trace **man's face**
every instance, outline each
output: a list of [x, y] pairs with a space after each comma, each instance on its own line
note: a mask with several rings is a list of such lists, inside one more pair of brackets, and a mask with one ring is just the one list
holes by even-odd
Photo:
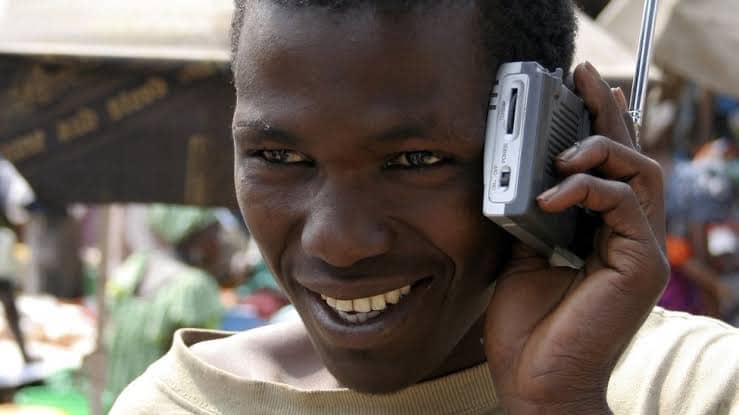
[[366, 9], [338, 13], [316, 8], [291, 8], [253, 1], [246, 16], [235, 68], [237, 103], [234, 119], [236, 192], [243, 215], [268, 264], [301, 315], [315, 347], [331, 373], [346, 386], [371, 393], [396, 390], [430, 376], [454, 358], [454, 349], [482, 316], [507, 238], [481, 215], [482, 153], [487, 100], [492, 78], [484, 61], [475, 6], [444, 6], [399, 17], [383, 15]]

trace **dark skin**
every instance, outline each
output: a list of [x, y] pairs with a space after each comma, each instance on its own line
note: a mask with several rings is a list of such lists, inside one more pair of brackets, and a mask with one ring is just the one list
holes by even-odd
[[[510, 254], [510, 238], [481, 215], [481, 166], [487, 99], [494, 73], [481, 59], [484, 54], [475, 5], [444, 6], [389, 19], [364, 8], [338, 15], [320, 9], [290, 9], [259, 1], [248, 10], [236, 63], [237, 105], [234, 118], [236, 192], [243, 215], [266, 260], [306, 324], [294, 336], [311, 341], [315, 355], [308, 353], [305, 360], [319, 359], [328, 371], [312, 384], [341, 385], [365, 392], [385, 393], [487, 361], [502, 405], [513, 413], [607, 413], [606, 388], [614, 364], [651, 309], [666, 282], [667, 268], [659, 241], [664, 237], [661, 173], [656, 163], [634, 151], [623, 115], [625, 109], [590, 65], [577, 67], [575, 84], [594, 117], [595, 136], [584, 141], [571, 159], [556, 164], [566, 179], [557, 189], [539, 197], [540, 208], [554, 212], [578, 204], [602, 213], [605, 225], [598, 232], [595, 251], [583, 273], [553, 267], [518, 243]], [[414, 282], [415, 300], [370, 328], [339, 323], [321, 304], [319, 292], [339, 299], [365, 296]], [[201, 356], [222, 367], [227, 366], [219, 352], [245, 350], [233, 344], [222, 350], [201, 348]], [[596, 170], [603, 179], [582, 174]]]

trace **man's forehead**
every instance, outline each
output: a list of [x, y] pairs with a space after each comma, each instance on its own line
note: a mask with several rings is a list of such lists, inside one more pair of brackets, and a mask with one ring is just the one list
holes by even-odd
[[[289, 7], [267, 0], [254, 2], [257, 7], [249, 8], [245, 13], [235, 64], [238, 88], [239, 78], [254, 76], [242, 72], [267, 69], [274, 70], [276, 65], [284, 65], [309, 56], [322, 60], [334, 61], [338, 64], [348, 63], [343, 61], [387, 63], [389, 57], [407, 56], [407, 60], [439, 59], [435, 52], [445, 47], [462, 51], [481, 47], [481, 39], [477, 8], [462, 2], [452, 6], [442, 2], [427, 9], [416, 8], [400, 13], [381, 12], [371, 7], [359, 7], [338, 12], [324, 7]], [[292, 71], [310, 69], [303, 67], [292, 67]]]

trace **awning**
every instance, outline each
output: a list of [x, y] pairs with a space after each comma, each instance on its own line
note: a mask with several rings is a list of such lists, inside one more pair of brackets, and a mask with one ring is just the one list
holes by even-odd
[[[717, 92], [733, 95], [739, 98], [739, 78], [736, 74], [739, 67], [739, 0], [661, 0], [656, 29], [655, 60], [661, 67], [705, 86]], [[627, 45], [635, 47], [638, 38], [640, 21], [644, 0], [613, 0], [597, 19], [599, 23]]]
[[[578, 10], [577, 15], [579, 23], [579, 28], [576, 43], [575, 63], [590, 61], [598, 70], [604, 78], [613, 81], [630, 81], [633, 77], [636, 65], [636, 49], [631, 50], [604, 28], [597, 24], [589, 17]], [[650, 71], [650, 80], [659, 80], [661, 76], [661, 70], [653, 65]]]
[[[230, 21], [233, 9], [233, 0], [33, 0], [0, 0], [0, 53], [21, 54], [112, 57], [125, 58], [228, 62], [230, 49], [229, 44]], [[631, 80], [635, 63], [635, 52], [626, 48], [584, 14], [578, 12], [580, 27], [577, 42], [576, 62], [588, 60], [595, 64], [606, 78], [616, 80]]]
[[229, 60], [229, 31], [233, 5], [231, 0], [34, 0], [0, 0], [0, 54], [83, 56], [225, 62]]

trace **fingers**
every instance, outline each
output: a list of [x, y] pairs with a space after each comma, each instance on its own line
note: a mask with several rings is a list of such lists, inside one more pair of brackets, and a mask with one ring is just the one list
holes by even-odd
[[603, 80], [598, 72], [590, 63], [586, 62], [577, 66], [574, 72], [574, 79], [576, 90], [583, 100], [586, 106], [592, 115], [592, 125], [594, 133], [607, 136], [626, 146], [633, 147], [633, 136], [624, 117], [625, 110], [614, 95], [609, 85]]
[[616, 142], [604, 136], [593, 136], [586, 139], [560, 154], [556, 160], [559, 171], [565, 175], [595, 170], [609, 178], [616, 179], [628, 179], [641, 174], [650, 176], [661, 177], [661, 167], [651, 159], [637, 152], [632, 148]]
[[559, 212], [574, 206], [579, 206], [601, 213], [605, 224], [609, 226], [615, 232], [627, 238], [641, 242], [652, 237], [651, 229], [644, 216], [636, 196], [628, 184], [621, 182], [602, 179], [583, 173], [579, 173], [569, 177], [557, 186], [543, 193], [537, 198], [540, 208], [549, 212]]
[[[579, 204], [593, 211], [601, 212], [606, 232], [601, 232], [598, 237], [599, 255], [605, 266], [589, 272], [587, 277], [569, 294], [557, 309], [558, 318], [552, 320], [551, 334], [568, 338], [578, 338], [578, 344], [574, 348], [583, 347], [587, 349], [590, 356], [600, 361], [617, 357], [626, 343], [618, 344], [615, 339], [629, 339], [646, 317], [659, 296], [666, 282], [669, 268], [664, 255], [660, 249], [632, 188], [626, 183], [599, 178], [583, 173], [579, 173], [565, 179], [560, 185], [543, 194], [538, 198], [539, 206], [545, 211], [556, 212]], [[594, 356], [602, 351], [603, 356]]]
[[602, 136], [594, 136], [587, 139], [559, 155], [556, 161], [557, 169], [565, 176], [594, 171], [606, 178], [627, 182], [632, 188], [637, 197], [642, 210], [646, 215], [658, 241], [662, 242], [665, 234], [663, 183], [662, 169], [657, 162], [639, 153], [628, 147]]
[[636, 196], [630, 186], [625, 183], [598, 178], [587, 174], [579, 173], [566, 179], [559, 185], [542, 194], [537, 200], [543, 211], [558, 212], [573, 206], [580, 205], [593, 211], [600, 212], [608, 232], [601, 232], [598, 252], [600, 257], [606, 267], [617, 274], [631, 278], [651, 277], [651, 290], [645, 292], [645, 295], [651, 294], [658, 295], [667, 275], [666, 259], [640, 207]]
[[593, 170], [607, 178], [628, 182], [632, 187], [660, 245], [664, 248], [665, 226], [662, 170], [656, 162], [634, 151], [634, 128], [627, 110], [626, 98], [620, 88], [611, 89], [591, 64], [585, 63], [578, 66], [573, 74], [576, 88], [592, 115], [594, 132], [601, 136], [588, 138], [574, 148], [563, 153], [556, 162], [558, 168], [565, 176]]

